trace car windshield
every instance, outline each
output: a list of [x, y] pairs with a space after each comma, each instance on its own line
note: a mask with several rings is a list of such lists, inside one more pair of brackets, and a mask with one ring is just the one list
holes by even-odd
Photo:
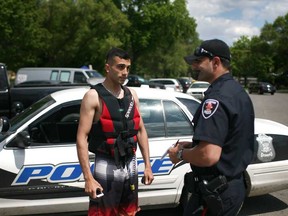
[[96, 77], [103, 77], [102, 74], [101, 74], [96, 71], [86, 71], [86, 72], [89, 77], [89, 78]]
[[191, 88], [208, 88], [210, 84], [208, 83], [195, 83], [191, 85]]
[[10, 120], [10, 129], [6, 132], [0, 133], [0, 142], [4, 140], [9, 134], [13, 133], [22, 125], [33, 117], [52, 104], [56, 102], [50, 95], [43, 98], [29, 107], [27, 108], [22, 112], [14, 117]]
[[141, 83], [145, 83], [146, 82], [144, 78], [140, 77], [138, 77], [139, 82]]

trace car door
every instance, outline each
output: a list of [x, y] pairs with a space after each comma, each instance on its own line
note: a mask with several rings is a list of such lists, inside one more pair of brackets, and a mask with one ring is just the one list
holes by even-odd
[[[143, 119], [145, 127], [147, 131], [149, 139], [150, 159], [154, 176], [153, 184], [148, 186], [141, 184], [139, 188], [140, 194], [140, 205], [147, 205], [153, 203], [153, 205], [177, 203], [178, 200], [182, 191], [184, 174], [191, 169], [188, 163], [181, 163], [176, 166], [172, 163], [167, 154], [162, 161], [161, 158], [162, 156], [170, 146], [179, 140], [184, 141], [184, 140], [191, 141], [193, 132], [191, 121], [180, 105], [171, 100], [151, 99], [140, 99], [140, 103], [141, 115]], [[144, 165], [139, 148], [137, 152], [139, 179], [143, 175]]]
[[1, 177], [6, 180], [0, 183], [1, 198], [26, 199], [44, 199], [69, 197], [78, 196], [85, 196], [83, 189], [84, 186], [83, 181], [81, 168], [78, 162], [76, 147], [76, 133], [78, 125], [80, 101], [72, 101], [74, 102], [65, 103], [45, 111], [45, 114], [41, 115], [40, 114], [28, 123], [23, 125], [17, 131], [14, 136], [9, 137], [5, 142], [4, 147], [1, 152]]

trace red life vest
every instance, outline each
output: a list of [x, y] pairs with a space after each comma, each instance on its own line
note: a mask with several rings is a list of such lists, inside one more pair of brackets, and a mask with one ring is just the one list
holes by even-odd
[[139, 129], [140, 115], [135, 103], [134, 99], [130, 91], [126, 86], [121, 86], [124, 91], [124, 96], [122, 99], [118, 99], [105, 89], [102, 84], [98, 84], [92, 87], [92, 88], [96, 90], [102, 102], [102, 112], [100, 118], [98, 122], [93, 123], [89, 136], [89, 151], [96, 153], [96, 152], [100, 152], [108, 154], [115, 158], [116, 165], [123, 163], [135, 154], [137, 147], [137, 134]]

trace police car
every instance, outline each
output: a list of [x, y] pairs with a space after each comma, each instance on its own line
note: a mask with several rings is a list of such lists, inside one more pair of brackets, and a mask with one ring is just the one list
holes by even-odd
[[[89, 88], [80, 88], [56, 92], [40, 100], [9, 121], [5, 118], [0, 118], [0, 170], [0, 215], [29, 215], [36, 214], [87, 211], [89, 199], [84, 192], [84, 181], [76, 150], [76, 133], [78, 125], [80, 105], [82, 98]], [[183, 185], [183, 176], [190, 171], [190, 166], [186, 163], [172, 164], [167, 156], [162, 158], [165, 151], [179, 139], [183, 141], [192, 139], [193, 131], [191, 122], [195, 111], [199, 105], [199, 101], [186, 94], [157, 89], [139, 88], [134, 88], [138, 95], [140, 103], [140, 110], [149, 138], [151, 164], [155, 179], [151, 185], [144, 185], [140, 183], [144, 167], [140, 151], [137, 151], [137, 157], [139, 177], [139, 200], [142, 208], [159, 208], [165, 206], [177, 206], [181, 199]], [[248, 196], [264, 194], [283, 189], [288, 188], [288, 168], [287, 155], [288, 127], [275, 122], [256, 118], [255, 125], [255, 144], [258, 150], [255, 155], [255, 161], [248, 167], [246, 175]], [[91, 169], [93, 169], [94, 154], [90, 154], [91, 164]]]

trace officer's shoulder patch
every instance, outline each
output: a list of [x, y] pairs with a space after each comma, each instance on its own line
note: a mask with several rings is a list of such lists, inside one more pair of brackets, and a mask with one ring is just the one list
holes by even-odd
[[202, 116], [206, 119], [207, 119], [213, 115], [216, 111], [219, 105], [219, 101], [218, 101], [214, 99], [206, 99], [203, 104], [202, 107]]

